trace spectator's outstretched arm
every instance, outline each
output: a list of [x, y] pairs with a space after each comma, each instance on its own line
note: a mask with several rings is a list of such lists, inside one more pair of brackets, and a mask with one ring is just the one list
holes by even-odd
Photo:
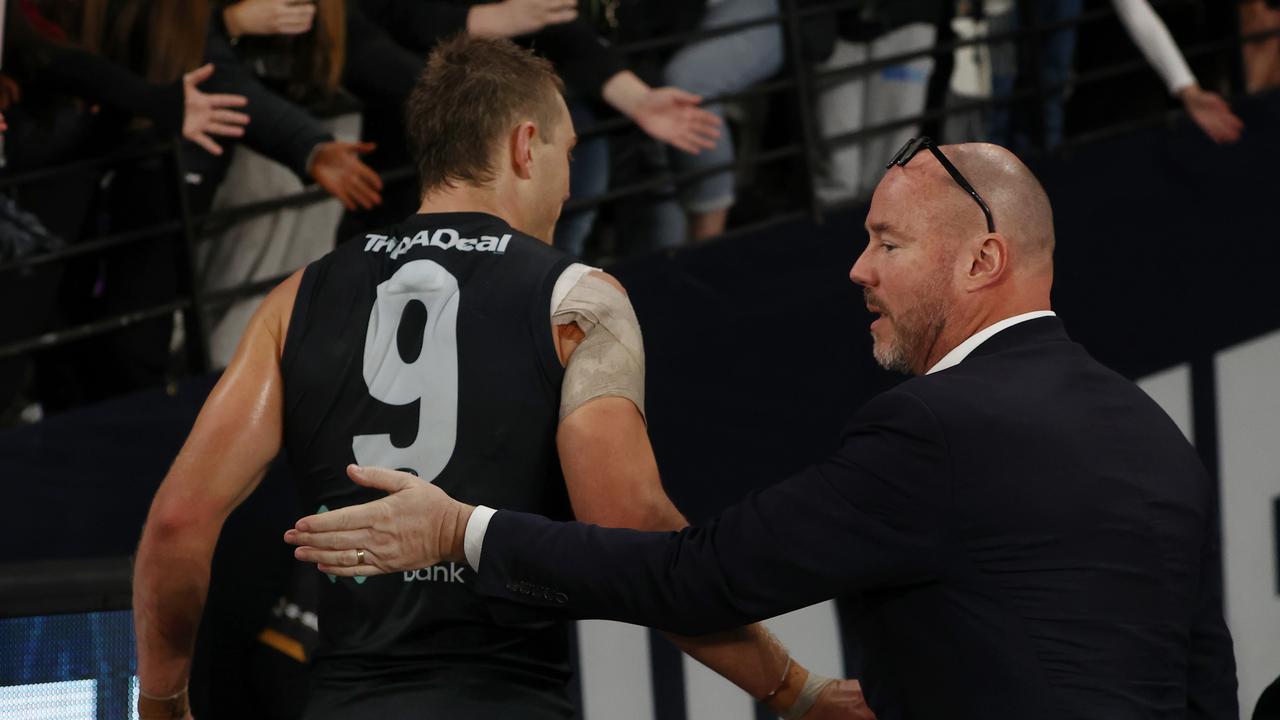
[[278, 95], [265, 86], [239, 59], [225, 36], [212, 26], [206, 42], [206, 60], [214, 64], [217, 70], [207, 83], [210, 89], [220, 92], [235, 92], [248, 98], [248, 110], [253, 120], [246, 129], [244, 140], [246, 145], [289, 168], [305, 183], [309, 182], [308, 161], [312, 151], [318, 144], [335, 140], [332, 134], [315, 118], [304, 109]]
[[1165, 83], [1170, 93], [1179, 98], [1195, 123], [1215, 142], [1226, 143], [1238, 140], [1244, 125], [1221, 97], [1200, 87], [1163, 21], [1155, 12], [1147, 0], [1112, 0], [1116, 13], [1134, 42]]
[[165, 85], [153, 84], [105, 58], [78, 48], [50, 43], [46, 47], [47, 61], [35, 69], [35, 81], [69, 94], [122, 109], [151, 120], [161, 132], [178, 133], [215, 155], [222, 152], [221, 148], [210, 136], [237, 137], [244, 135], [250, 116], [232, 109], [247, 105], [246, 97], [238, 94], [206, 93], [199, 86], [211, 87], [210, 79], [215, 70], [207, 65], [187, 73], [178, 81]]
[[295, 35], [307, 32], [312, 28], [317, 6], [314, 2], [298, 2], [294, 0], [240, 0], [224, 6], [221, 10], [220, 15], [229, 37], [236, 38], [245, 35]]
[[257, 486], [282, 445], [283, 395], [279, 359], [301, 271], [273, 290], [255, 313], [233, 359], [205, 403], [188, 438], [153, 500], [137, 551], [134, 570], [133, 601], [140, 689], [140, 716], [167, 716], [168, 698], [184, 704], [193, 647], [208, 588], [211, 559], [224, 520]]
[[607, 103], [631, 119], [650, 136], [690, 154], [695, 154], [714, 147], [720, 135], [720, 118], [700, 107], [701, 97], [675, 87], [653, 88], [628, 69], [616, 74], [605, 83], [602, 94]]
[[576, 0], [506, 0], [471, 4], [437, 0], [363, 0], [360, 6], [362, 12], [389, 32], [401, 46], [425, 56], [441, 41], [463, 31], [475, 36], [512, 38], [533, 34], [547, 27], [573, 21], [578, 16]]
[[400, 113], [405, 100], [412, 91], [422, 71], [423, 59], [399, 44], [386, 29], [372, 20], [358, 7], [350, 4], [347, 15], [347, 57], [343, 75], [343, 84], [362, 99], [376, 103]]
[[[401, 46], [424, 57], [441, 41], [468, 29], [468, 19], [477, 6], [443, 0], [361, 0], [360, 8], [364, 15], [390, 33]], [[486, 3], [484, 8], [494, 4]]]
[[232, 94], [208, 94], [199, 90], [198, 86], [214, 74], [214, 66], [210, 63], [185, 74], [182, 80], [184, 95], [184, 112], [182, 126], [182, 134], [184, 138], [198, 145], [212, 155], [221, 155], [224, 149], [210, 136], [242, 137], [245, 131], [244, 126], [249, 124], [250, 116], [229, 108], [244, 107], [248, 102], [244, 96]]
[[578, 16], [577, 0], [503, 0], [502, 2], [471, 5], [467, 20], [467, 29], [470, 34], [478, 36], [513, 38], [537, 33], [545, 28], [575, 21]]
[[278, 95], [262, 84], [240, 61], [224, 35], [216, 28], [211, 28], [206, 47], [207, 59], [218, 68], [209, 84], [224, 91], [239, 93], [247, 97], [253, 120], [247, 128], [244, 140], [246, 145], [289, 168], [306, 184], [315, 181], [348, 209], [373, 207], [381, 202], [382, 181], [375, 172], [358, 158], [373, 149], [371, 144], [334, 141], [334, 137], [320, 122], [304, 109]]

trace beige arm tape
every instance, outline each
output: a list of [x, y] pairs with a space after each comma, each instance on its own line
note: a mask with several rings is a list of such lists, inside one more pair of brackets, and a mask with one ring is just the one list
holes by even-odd
[[621, 397], [631, 400], [644, 417], [644, 348], [638, 320], [627, 296], [600, 275], [586, 274], [573, 287], [552, 314], [552, 325], [577, 324], [585, 336], [569, 358], [563, 379], [560, 412], [561, 420], [589, 401], [601, 397]]

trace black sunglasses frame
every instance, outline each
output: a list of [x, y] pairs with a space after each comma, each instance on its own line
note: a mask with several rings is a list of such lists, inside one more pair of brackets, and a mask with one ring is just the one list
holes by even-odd
[[909, 139], [885, 167], [889, 169], [896, 165], [904, 168], [921, 149], [928, 149], [960, 187], [968, 193], [977, 203], [985, 216], [988, 232], [994, 233], [995, 229], [993, 217], [987, 204], [968, 181], [933, 142], [930, 137], [924, 136]]

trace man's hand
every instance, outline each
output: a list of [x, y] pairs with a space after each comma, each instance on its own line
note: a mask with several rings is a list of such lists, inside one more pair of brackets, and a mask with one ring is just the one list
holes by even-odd
[[1180, 91], [1179, 96], [1192, 120], [1216, 143], [1220, 144], [1237, 142], [1240, 138], [1244, 127], [1243, 122], [1236, 116], [1223, 98], [1213, 92], [1205, 91], [1194, 84]]
[[228, 32], [233, 39], [244, 35], [295, 35], [305, 33], [311, 30], [316, 10], [316, 6], [313, 0], [241, 0], [226, 7], [223, 11], [223, 16]]
[[296, 546], [295, 558], [316, 564], [321, 572], [348, 577], [377, 575], [431, 566], [446, 560], [465, 562], [463, 547], [465, 529], [474, 507], [457, 502], [437, 487], [410, 473], [352, 465], [347, 468], [348, 476], [357, 484], [386, 491], [390, 495], [379, 500], [302, 518], [285, 535], [285, 541]]
[[184, 111], [182, 127], [183, 137], [197, 144], [215, 156], [222, 155], [222, 149], [210, 136], [242, 137], [244, 133], [243, 126], [249, 123], [250, 116], [227, 108], [247, 106], [247, 100], [244, 96], [228, 94], [205, 94], [196, 87], [213, 75], [214, 67], [211, 63], [201, 67], [185, 74], [183, 78], [184, 96]]
[[486, 3], [475, 5], [469, 11], [467, 23], [468, 34], [479, 37], [499, 37], [510, 38], [535, 33], [547, 26], [571, 22], [578, 17], [577, 0], [505, 0], [497, 3]]
[[321, 144], [317, 146], [308, 172], [317, 183], [342, 203], [347, 210], [369, 209], [381, 203], [382, 180], [374, 170], [360, 160], [359, 155], [369, 153], [375, 149], [375, 144], [366, 142], [349, 142], [335, 141]]
[[866, 703], [858, 679], [836, 680], [822, 690], [812, 708], [802, 716], [802, 720], [875, 720], [875, 715]]
[[630, 114], [631, 118], [650, 136], [690, 154], [697, 154], [703, 150], [714, 148], [719, 137], [721, 121], [717, 116], [699, 107], [701, 97], [675, 87], [663, 87], [649, 90], [640, 100]]

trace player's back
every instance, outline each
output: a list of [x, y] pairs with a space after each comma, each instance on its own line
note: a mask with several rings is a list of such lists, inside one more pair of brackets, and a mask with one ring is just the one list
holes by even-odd
[[[570, 511], [555, 449], [562, 370], [551, 335], [550, 304], [555, 281], [570, 262], [567, 257], [485, 213], [418, 214], [391, 228], [351, 240], [307, 268], [300, 283], [281, 361], [285, 394], [285, 446], [307, 513], [367, 502], [383, 494], [356, 485], [344, 475], [348, 463], [412, 470], [462, 501], [570, 518]], [[506, 606], [486, 604], [469, 589], [475, 574], [464, 565], [447, 563], [411, 572], [357, 579], [318, 577], [320, 645], [312, 667], [313, 687], [307, 717], [480, 717], [514, 712], [521, 717], [565, 717], [571, 712], [563, 688], [569, 674], [566, 626]]]

